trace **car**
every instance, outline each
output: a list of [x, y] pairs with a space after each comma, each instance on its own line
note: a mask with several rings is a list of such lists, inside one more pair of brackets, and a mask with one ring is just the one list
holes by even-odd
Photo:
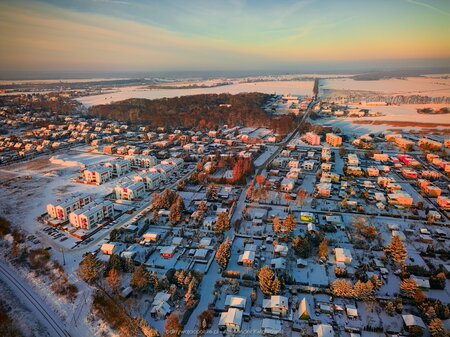
[[64, 237], [59, 240], [62, 242], [68, 239], [67, 237]]
[[34, 244], [39, 244], [40, 242], [40, 240], [36, 239], [32, 241]]
[[45, 250], [47, 250], [47, 251], [52, 249], [52, 247], [48, 246], [50, 247], [46, 247]]

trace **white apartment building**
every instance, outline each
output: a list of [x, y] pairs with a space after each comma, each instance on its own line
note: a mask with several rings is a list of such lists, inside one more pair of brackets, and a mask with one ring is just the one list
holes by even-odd
[[144, 194], [145, 190], [145, 186], [143, 182], [138, 182], [130, 181], [120, 185], [116, 186], [114, 189], [115, 194], [117, 199], [131, 200], [135, 200], [141, 198]]
[[111, 180], [113, 170], [111, 166], [96, 166], [89, 169], [84, 170], [83, 173], [83, 179], [87, 182], [92, 182], [98, 184], [102, 184], [110, 180]]
[[76, 227], [87, 229], [91, 229], [95, 225], [99, 224], [106, 218], [111, 218], [114, 216], [114, 212], [113, 203], [107, 200], [99, 204], [92, 202], [80, 209], [74, 211], [69, 214], [69, 220], [72, 225]]
[[50, 217], [53, 218], [65, 221], [68, 220], [69, 214], [73, 211], [81, 208], [92, 201], [92, 196], [85, 194], [76, 194], [57, 203], [53, 204], [51, 203], [47, 205], [47, 211]]

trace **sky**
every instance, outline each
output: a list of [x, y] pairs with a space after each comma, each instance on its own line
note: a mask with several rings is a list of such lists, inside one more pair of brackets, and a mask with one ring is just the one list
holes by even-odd
[[28, 72], [51, 71], [84, 72], [223, 70], [289, 70], [326, 67], [331, 68], [417, 66], [450, 66], [450, 0], [444, 0], [242, 0], [31, 0], [0, 1], [0, 72]]

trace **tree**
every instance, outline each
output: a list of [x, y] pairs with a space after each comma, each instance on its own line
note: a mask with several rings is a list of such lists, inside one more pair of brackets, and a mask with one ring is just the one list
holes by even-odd
[[273, 230], [278, 233], [280, 233], [282, 231], [281, 222], [279, 217], [274, 217], [273, 222]]
[[355, 284], [353, 288], [354, 294], [355, 297], [361, 300], [367, 301], [372, 299], [373, 298], [374, 288], [372, 283], [370, 280], [366, 282], [361, 282], [359, 279]]
[[199, 210], [204, 211], [209, 207], [207, 205], [203, 200], [199, 203], [198, 208]]
[[135, 320], [136, 323], [140, 328], [142, 332], [145, 337], [159, 337], [160, 335], [158, 330], [151, 327], [149, 323], [143, 318], [141, 317], [137, 317]]
[[339, 149], [339, 154], [342, 158], [346, 153], [346, 150], [344, 146], [341, 146]]
[[419, 289], [416, 283], [413, 279], [409, 278], [404, 280], [403, 280], [400, 285], [400, 289], [401, 291], [406, 297], [413, 298]]
[[430, 322], [429, 327], [430, 333], [432, 337], [447, 337], [450, 335], [448, 331], [445, 328], [440, 318], [435, 318]]
[[214, 316], [212, 310], [204, 310], [198, 317], [199, 322], [202, 329], [206, 329], [211, 326], [214, 320]]
[[216, 223], [213, 229], [217, 232], [219, 233], [223, 233], [230, 229], [230, 220], [228, 216], [225, 212], [221, 212], [218, 216], [216, 222]]
[[353, 288], [351, 282], [344, 279], [337, 279], [332, 283], [331, 288], [332, 291], [335, 296], [346, 297], [352, 297], [354, 293]]
[[208, 200], [213, 200], [217, 198], [217, 188], [215, 184], [213, 183], [211, 183], [208, 187], [207, 191], [206, 196]]
[[382, 282], [376, 274], [374, 274], [370, 279], [370, 280], [372, 283], [375, 291], [379, 290], [381, 288], [382, 284]]
[[229, 238], [227, 238], [218, 248], [216, 254], [216, 260], [219, 265], [224, 269], [226, 269], [226, 268], [231, 256], [230, 250], [231, 246], [231, 242]]
[[144, 289], [149, 286], [150, 282], [150, 276], [148, 272], [144, 266], [140, 265], [134, 272], [131, 279], [130, 284], [131, 286], [140, 291], [146, 290]]
[[169, 220], [173, 223], [177, 223], [181, 221], [183, 216], [184, 204], [182, 198], [178, 195], [175, 200], [175, 202], [171, 205], [169, 215]]
[[328, 255], [328, 243], [329, 243], [327, 238], [325, 236], [319, 246], [318, 253], [319, 260], [320, 259], [326, 259]]
[[295, 217], [290, 213], [289, 213], [283, 221], [282, 224], [282, 226], [285, 232], [290, 235], [295, 229], [296, 223]]
[[387, 314], [390, 316], [393, 316], [395, 312], [395, 306], [393, 302], [391, 301], [389, 301], [386, 305], [385, 309]]
[[10, 233], [10, 229], [11, 225], [9, 221], [6, 219], [2, 217], [0, 217], [0, 238], [3, 238], [5, 235]]
[[122, 283], [122, 279], [119, 273], [116, 269], [111, 269], [109, 272], [107, 278], [106, 276], [106, 281], [112, 292], [116, 294], [119, 292]]
[[301, 258], [307, 258], [311, 255], [312, 247], [307, 238], [303, 238], [299, 235], [293, 240], [292, 245], [293, 248], [296, 254]]
[[270, 267], [266, 265], [267, 266], [264, 266], [259, 270], [257, 274], [259, 282], [259, 285], [262, 292], [267, 295], [278, 295], [281, 289], [281, 284], [278, 278], [274, 273]]
[[399, 236], [395, 235], [397, 236], [393, 236], [390, 242], [386, 248], [384, 250], [385, 254], [391, 258], [394, 262], [402, 264], [406, 260], [407, 256], [406, 250]]
[[119, 255], [115, 254], [111, 254], [108, 263], [108, 270], [116, 269], [118, 271], [123, 271], [124, 267], [124, 263], [122, 259]]
[[99, 276], [99, 272], [97, 266], [97, 261], [92, 253], [88, 253], [80, 263], [79, 268], [79, 274], [82, 279], [88, 283], [91, 284], [98, 280]]
[[164, 328], [164, 337], [180, 337], [182, 332], [183, 327], [182, 326], [179, 321], [178, 316], [174, 313], [173, 313], [168, 316]]

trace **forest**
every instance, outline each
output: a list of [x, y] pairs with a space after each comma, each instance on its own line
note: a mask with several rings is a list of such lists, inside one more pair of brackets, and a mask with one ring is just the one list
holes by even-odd
[[286, 134], [295, 127], [295, 118], [291, 116], [273, 116], [262, 108], [273, 96], [260, 93], [244, 93], [233, 95], [224, 93], [222, 94], [203, 94], [150, 100], [146, 99], [129, 99], [109, 104], [92, 106], [89, 110], [90, 115], [104, 118], [127, 121], [134, 123], [148, 123], [154, 127], [181, 127], [199, 129], [216, 129], [225, 124], [231, 127], [237, 126], [256, 127], [265, 127], [273, 129], [281, 134]]

